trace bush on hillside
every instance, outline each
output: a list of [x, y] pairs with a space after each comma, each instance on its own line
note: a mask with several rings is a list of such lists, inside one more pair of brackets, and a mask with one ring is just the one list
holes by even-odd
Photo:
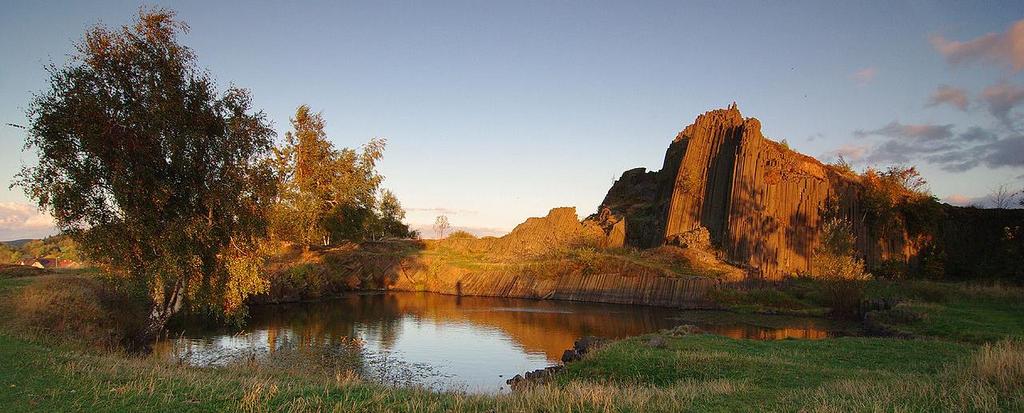
[[448, 235], [447, 239], [476, 239], [477, 237], [471, 233], [464, 230], [458, 230]]

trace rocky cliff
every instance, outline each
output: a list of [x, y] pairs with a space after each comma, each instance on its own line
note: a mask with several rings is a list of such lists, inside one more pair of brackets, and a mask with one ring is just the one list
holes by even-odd
[[[588, 219], [603, 227], [612, 221], [621, 227], [625, 244], [645, 248], [686, 239], [694, 231], [707, 231], [716, 250], [729, 262], [749, 269], [751, 273], [770, 279], [809, 271], [811, 257], [818, 244], [820, 228], [827, 211], [851, 223], [859, 252], [871, 267], [894, 261], [918, 266], [923, 252], [953, 253], [958, 259], [956, 271], [967, 271], [971, 260], [956, 252], [961, 225], [949, 220], [951, 216], [973, 215], [962, 208], [942, 206], [940, 225], [927, 232], [915, 232], [908, 225], [874, 226], [864, 208], [865, 185], [862, 177], [824, 164], [762, 136], [760, 122], [754, 118], [744, 118], [734, 103], [728, 109], [714, 110], [703, 114], [676, 136], [669, 146], [661, 171], [651, 172], [639, 168], [626, 171], [613, 185], [596, 214]], [[972, 234], [983, 233], [985, 239], [998, 239], [1005, 230], [1024, 223], [1024, 214], [1011, 210], [995, 219], [977, 220], [984, 225], [971, 227]]]

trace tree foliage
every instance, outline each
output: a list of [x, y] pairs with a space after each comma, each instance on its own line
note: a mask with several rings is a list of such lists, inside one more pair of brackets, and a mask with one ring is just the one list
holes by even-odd
[[327, 138], [322, 114], [312, 112], [308, 106], [302, 104], [291, 121], [293, 130], [286, 133], [284, 143], [275, 149], [278, 175], [279, 198], [273, 213], [273, 233], [277, 239], [292, 241], [304, 245], [329, 245], [334, 241], [342, 240], [359, 241], [366, 239], [379, 239], [386, 236], [405, 237], [409, 235], [408, 227], [401, 222], [405, 214], [393, 193], [379, 188], [383, 178], [375, 168], [382, 157], [386, 144], [384, 139], [373, 138], [358, 151], [349, 148], [335, 149]]
[[56, 235], [40, 240], [30, 240], [20, 247], [20, 253], [25, 256], [31, 258], [55, 258], [66, 259], [80, 262], [84, 260], [84, 256], [77, 243], [72, 238], [65, 235]]
[[403, 222], [406, 214], [400, 202], [395, 194], [389, 190], [381, 190], [379, 201], [377, 205], [377, 213], [370, 231], [373, 237], [377, 239], [388, 237], [411, 237], [414, 235], [407, 225]]
[[178, 43], [178, 35], [189, 29], [168, 10], [141, 10], [135, 23], [115, 30], [100, 25], [89, 30], [66, 66], [49, 66], [50, 88], [35, 97], [28, 112], [30, 123], [26, 146], [38, 152], [38, 165], [22, 169], [16, 181], [41, 208], [51, 213], [60, 229], [78, 241], [93, 263], [106, 269], [123, 286], [147, 293], [153, 306], [145, 339], [159, 332], [170, 315], [184, 307], [214, 311], [223, 314], [238, 314], [247, 296], [265, 290], [267, 285], [260, 275], [259, 241], [266, 233], [265, 213], [273, 198], [275, 183], [269, 158], [274, 134], [262, 112], [253, 110], [248, 91], [233, 86], [220, 93], [206, 71], [197, 67], [194, 51]]
[[892, 166], [883, 171], [868, 169], [863, 176], [865, 187], [863, 205], [869, 224], [869, 228], [876, 237], [884, 237], [904, 230], [911, 235], [929, 234], [941, 219], [942, 209], [936, 198], [928, 192], [926, 182], [915, 167]]
[[21, 252], [5, 244], [0, 244], [0, 264], [10, 264], [18, 262], [21, 258], [22, 255]]
[[448, 217], [445, 215], [439, 215], [435, 220], [434, 226], [435, 233], [438, 239], [443, 239], [450, 227], [450, 223]]
[[819, 246], [814, 252], [811, 262], [813, 276], [830, 279], [849, 280], [866, 280], [871, 276], [864, 271], [864, 260], [857, 257], [855, 243], [852, 226], [848, 220], [836, 218], [826, 220], [822, 226]]

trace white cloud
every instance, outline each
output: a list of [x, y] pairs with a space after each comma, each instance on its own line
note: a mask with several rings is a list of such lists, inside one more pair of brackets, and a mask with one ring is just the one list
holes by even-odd
[[954, 65], [982, 61], [1009, 66], [1016, 73], [1024, 68], [1024, 20], [1017, 20], [1005, 32], [997, 33], [990, 33], [968, 41], [951, 41], [940, 35], [934, 35], [929, 38], [935, 49], [944, 56], [949, 64]]
[[926, 106], [931, 107], [943, 104], [948, 104], [962, 111], [966, 111], [968, 106], [968, 101], [967, 92], [963, 89], [941, 84], [932, 95], [929, 100], [929, 102]]
[[953, 194], [943, 198], [942, 201], [949, 204], [959, 206], [967, 206], [976, 203], [975, 198], [960, 194]]
[[869, 83], [874, 80], [878, 73], [878, 69], [872, 66], [870, 67], [866, 67], [855, 72], [850, 76], [859, 86], [863, 86]]
[[864, 159], [868, 152], [869, 147], [864, 145], [844, 145], [837, 149], [825, 153], [824, 157], [829, 160], [835, 160], [841, 157], [847, 161], [852, 162], [858, 162]]
[[1014, 108], [1024, 100], [1024, 88], [1008, 83], [1002, 82], [985, 88], [982, 92], [980, 98], [986, 105], [989, 113], [998, 119], [1006, 123], [1011, 123], [1013, 119], [1011, 118], [1010, 113]]
[[0, 202], [0, 240], [10, 240], [22, 238], [40, 238], [57, 233], [52, 217], [47, 214], [41, 213], [33, 206], [29, 204], [16, 202]]

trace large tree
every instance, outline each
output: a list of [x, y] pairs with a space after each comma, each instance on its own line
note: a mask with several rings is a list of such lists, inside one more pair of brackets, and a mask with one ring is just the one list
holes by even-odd
[[207, 73], [198, 67], [193, 51], [179, 43], [176, 37], [189, 29], [168, 10], [140, 10], [136, 23], [115, 30], [100, 25], [89, 30], [65, 66], [49, 66], [50, 88], [36, 96], [28, 111], [30, 122], [26, 146], [38, 153], [38, 164], [22, 170], [16, 181], [39, 206], [53, 215], [60, 229], [80, 243], [91, 262], [105, 268], [122, 286], [145, 294], [152, 302], [149, 323], [139, 339], [151, 339], [161, 332], [169, 316], [185, 306], [225, 314], [238, 314], [248, 295], [265, 290], [268, 284], [260, 275], [259, 243], [266, 232], [266, 212], [277, 189], [269, 159], [274, 134], [262, 112], [252, 110], [249, 92], [232, 86], [221, 93]]
[[410, 230], [407, 224], [403, 222], [406, 214], [397, 197], [392, 191], [383, 189], [377, 209], [379, 214], [380, 227], [379, 236], [384, 237], [392, 237], [405, 238], [413, 235]]
[[360, 240], [365, 237], [374, 237], [370, 228], [378, 217], [376, 210], [383, 177], [376, 171], [376, 165], [382, 157], [386, 140], [373, 138], [358, 151], [348, 148], [336, 149], [327, 138], [322, 114], [312, 112], [308, 105], [301, 105], [291, 120], [292, 131], [286, 132], [283, 144], [275, 149], [279, 181], [279, 197], [273, 216], [275, 237], [308, 246], [315, 244], [329, 245], [336, 239]]

